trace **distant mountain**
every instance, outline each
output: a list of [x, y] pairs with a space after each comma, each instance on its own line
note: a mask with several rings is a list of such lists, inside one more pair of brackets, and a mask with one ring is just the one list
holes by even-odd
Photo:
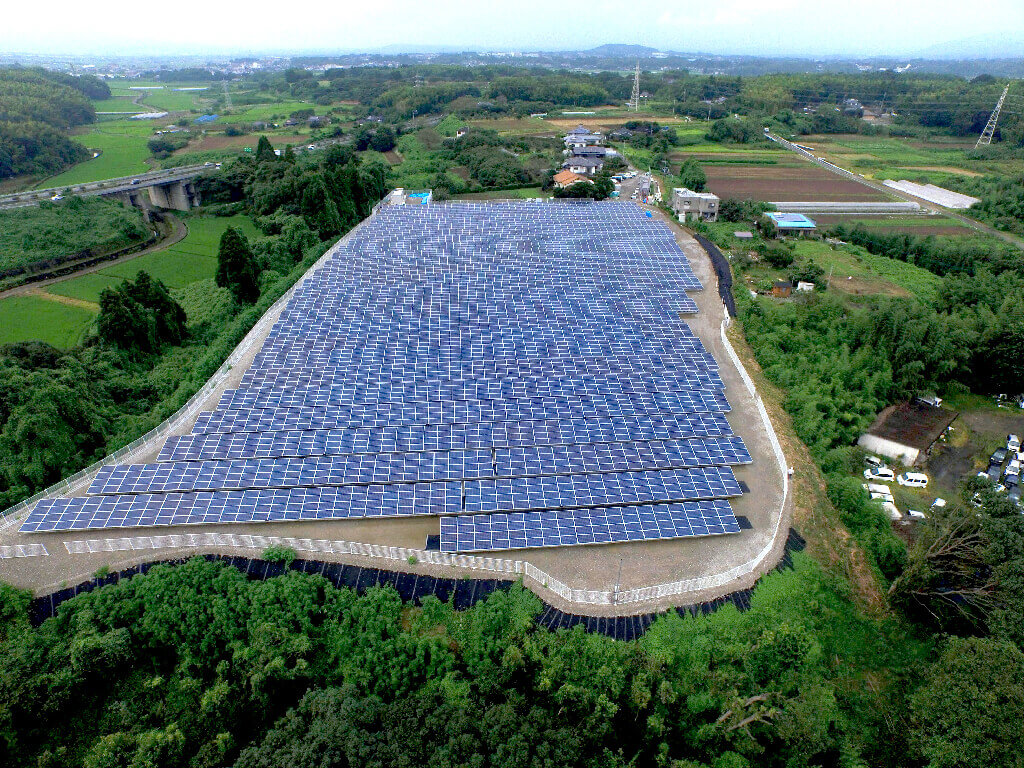
[[582, 52], [583, 53], [605, 56], [618, 57], [631, 57], [650, 58], [654, 53], [659, 53], [659, 49], [639, 45], [621, 44], [605, 44]]
[[914, 56], [924, 59], [954, 59], [961, 60], [984, 59], [1002, 59], [1024, 57], [1024, 31], [1015, 33], [1000, 33], [961, 39], [931, 46], [920, 51], [915, 52]]

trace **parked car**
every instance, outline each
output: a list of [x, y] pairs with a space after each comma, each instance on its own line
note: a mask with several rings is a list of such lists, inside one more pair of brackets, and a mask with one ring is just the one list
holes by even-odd
[[998, 448], [991, 456], [989, 462], [989, 466], [997, 465], [1001, 465], [1006, 459], [1008, 452], [1006, 448]]
[[906, 472], [898, 476], [897, 482], [902, 486], [917, 488], [926, 488], [928, 484], [928, 478], [924, 473], [910, 472]]
[[1021, 447], [1020, 439], [1017, 435], [1013, 434], [1009, 434], [1007, 437], [1007, 441], [1006, 446], [1008, 451], [1014, 452], [1018, 452]]
[[926, 515], [922, 512], [917, 510], [908, 510], [907, 514], [911, 519], [922, 520], [926, 519]]
[[881, 467], [879, 468], [873, 468], [865, 470], [863, 474], [864, 478], [869, 481], [892, 482], [895, 480], [895, 474], [893, 470], [887, 467]]
[[940, 497], [938, 497], [932, 502], [931, 507], [933, 509], [939, 509], [944, 508], [947, 504], [946, 500]]
[[55, 194], [49, 199], [52, 201], [58, 201], [63, 200], [63, 195], [59, 194]]
[[870, 493], [870, 500], [878, 500], [889, 503], [893, 503], [894, 499], [891, 493], [877, 493], [874, 492]]
[[872, 455], [866, 455], [864, 458], [864, 463], [869, 467], [876, 468], [880, 468], [885, 466], [884, 460], [876, 456]]
[[987, 478], [993, 483], [997, 483], [999, 480], [1002, 473], [1001, 464], [992, 464], [989, 468], [986, 474]]
[[1009, 489], [1020, 485], [1020, 475], [1017, 473], [1007, 473], [1002, 480], [1002, 484]]
[[141, 183], [141, 179], [137, 178], [133, 178], [130, 183], [132, 185], [137, 185]]
[[888, 486], [879, 484], [869, 483], [871, 484], [864, 484], [863, 487], [871, 493], [886, 493], [886, 494], [891, 492]]
[[927, 394], [915, 398], [915, 403], [926, 405], [937, 408], [941, 406], [942, 399], [933, 394]]
[[1008, 491], [1007, 498], [1015, 503], [1019, 505], [1021, 498], [1021, 487], [1018, 485], [1012, 488]]

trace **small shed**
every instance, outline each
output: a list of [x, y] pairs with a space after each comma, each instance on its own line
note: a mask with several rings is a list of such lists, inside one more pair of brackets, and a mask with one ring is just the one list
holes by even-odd
[[813, 220], [802, 214], [794, 213], [769, 212], [764, 215], [773, 222], [780, 235], [792, 235], [801, 236], [809, 233], [813, 233], [816, 229], [816, 224]]
[[786, 298], [790, 296], [793, 288], [792, 282], [783, 280], [776, 280], [772, 289], [772, 296], [779, 298]]
[[906, 402], [884, 409], [866, 432], [858, 440], [858, 445], [871, 453], [900, 461], [906, 466], [911, 466], [922, 461], [939, 438], [958, 416], [957, 412], [917, 402]]
[[796, 286], [796, 290], [800, 292], [810, 292], [815, 290], [815, 283], [811, 282], [803, 281], [798, 281]]

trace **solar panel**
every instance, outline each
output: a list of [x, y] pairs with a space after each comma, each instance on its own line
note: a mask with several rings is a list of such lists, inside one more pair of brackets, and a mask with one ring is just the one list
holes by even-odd
[[587, 509], [568, 511], [551, 511], [446, 517], [441, 519], [440, 549], [444, 552], [460, 553], [627, 542], [739, 533], [739, 526], [728, 501], [714, 500], [673, 504]]
[[[342, 241], [289, 298], [234, 390], [225, 392], [214, 410], [200, 414], [190, 434], [168, 438], [154, 463], [103, 467], [83, 498], [43, 499], [31, 510], [23, 531], [426, 515], [465, 517], [482, 532], [521, 520], [533, 547], [735, 532], [728, 499], [742, 491], [732, 469], [752, 458], [727, 421], [729, 406], [718, 364], [683, 318], [698, 308], [688, 293], [703, 289], [670, 229], [630, 204], [544, 204], [508, 202], [385, 207]], [[477, 551], [484, 539], [456, 539], [450, 551]], [[523, 544], [491, 536], [489, 548], [514, 548]]]
[[704, 440], [590, 444], [586, 445], [540, 446], [496, 450], [432, 451], [417, 453], [364, 453], [303, 457], [221, 460], [102, 466], [89, 488], [89, 494], [122, 494], [286, 487], [418, 482], [612, 472], [746, 464], [751, 459], [741, 439], [734, 436]]

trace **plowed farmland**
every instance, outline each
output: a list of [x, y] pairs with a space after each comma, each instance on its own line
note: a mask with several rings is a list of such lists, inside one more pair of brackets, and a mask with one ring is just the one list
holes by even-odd
[[837, 202], [886, 201], [893, 198], [851, 180], [845, 179], [811, 163], [804, 163], [799, 166], [761, 165], [705, 164], [704, 168], [707, 178], [707, 188], [722, 198], [752, 199], [770, 201], [815, 202]]

